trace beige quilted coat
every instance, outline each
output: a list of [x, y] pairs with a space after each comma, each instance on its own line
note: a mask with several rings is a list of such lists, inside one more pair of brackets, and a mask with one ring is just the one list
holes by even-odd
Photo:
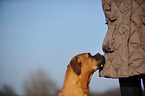
[[108, 26], [108, 30], [106, 34], [106, 36], [103, 42], [103, 51], [105, 52], [106, 62], [105, 66], [104, 66], [103, 70], [100, 71], [100, 76], [103, 77], [117, 78], [133, 76], [134, 75], [145, 74], [145, 0], [102, 0], [103, 9], [105, 14], [106, 20]]

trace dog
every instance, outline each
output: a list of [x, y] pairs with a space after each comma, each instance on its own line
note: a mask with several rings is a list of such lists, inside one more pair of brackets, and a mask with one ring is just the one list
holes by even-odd
[[105, 62], [105, 57], [99, 54], [99, 53], [93, 56], [89, 53], [83, 53], [81, 54], [80, 54], [72, 58], [68, 66], [67, 65], [67, 70], [66, 70], [64, 82], [63, 87], [59, 94], [57, 95], [60, 96], [89, 96], [89, 85], [91, 78], [93, 74], [97, 69], [101, 69], [104, 66]]

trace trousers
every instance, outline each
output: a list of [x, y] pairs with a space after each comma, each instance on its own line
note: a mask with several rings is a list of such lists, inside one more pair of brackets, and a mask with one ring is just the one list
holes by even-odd
[[[122, 96], [143, 96], [143, 94], [141, 84], [141, 79], [143, 82], [144, 88], [145, 90], [145, 74], [140, 74], [142, 75], [138, 75], [126, 78], [119, 78], [120, 89], [121, 95]], [[145, 91], [144, 89], [144, 93], [145, 95]]]

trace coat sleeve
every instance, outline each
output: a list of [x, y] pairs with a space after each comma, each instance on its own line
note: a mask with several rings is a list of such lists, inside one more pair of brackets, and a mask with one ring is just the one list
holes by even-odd
[[112, 0], [102, 0], [102, 5], [103, 9], [106, 19], [106, 24], [108, 24], [111, 19], [111, 4]]
[[106, 53], [110, 53], [114, 52], [112, 48], [111, 47], [111, 40], [112, 34], [114, 27], [115, 26], [110, 25], [111, 21], [111, 8], [112, 0], [102, 0], [102, 5], [103, 9], [106, 19], [106, 23], [108, 26], [109, 27], [103, 42], [102, 47], [103, 51]]

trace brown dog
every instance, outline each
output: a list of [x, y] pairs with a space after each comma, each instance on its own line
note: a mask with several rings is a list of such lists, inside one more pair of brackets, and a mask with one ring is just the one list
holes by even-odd
[[60, 92], [58, 95], [59, 96], [89, 96], [89, 84], [92, 76], [95, 71], [100, 68], [105, 64], [105, 57], [99, 54], [99, 53], [94, 56], [93, 56], [89, 53], [82, 53], [84, 54], [80, 54], [72, 58], [72, 60], [70, 62], [66, 71], [65, 78], [62, 90]]

